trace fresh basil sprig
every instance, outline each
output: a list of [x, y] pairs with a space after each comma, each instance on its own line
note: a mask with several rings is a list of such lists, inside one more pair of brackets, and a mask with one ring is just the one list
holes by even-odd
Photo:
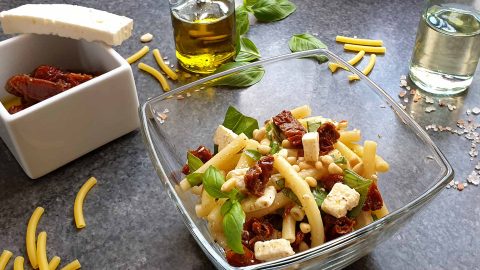
[[252, 159], [252, 160], [256, 161], [260, 160], [261, 156], [262, 157], [261, 153], [260, 153], [257, 151], [249, 149], [244, 151], [245, 155]]
[[241, 37], [239, 41], [240, 43], [240, 49], [235, 59], [236, 62], [247, 62], [251, 61], [256, 60], [260, 58], [260, 54], [257, 48], [253, 42], [249, 39], [244, 37]]
[[269, 22], [281, 20], [287, 17], [291, 14], [296, 10], [296, 6], [291, 2], [287, 0], [259, 0], [249, 8], [253, 11], [254, 16], [260, 21]]
[[367, 198], [369, 188], [372, 183], [372, 180], [364, 178], [353, 171], [345, 168], [344, 173], [344, 180], [343, 178], [344, 183], [351, 188], [355, 189], [360, 195], [360, 197], [358, 205], [350, 211], [349, 210], [348, 217], [356, 217], [360, 213], [365, 202]]
[[[257, 66], [228, 75], [222, 77], [214, 80], [211, 85], [218, 85], [234, 87], [245, 87], [253, 85], [259, 82], [263, 78], [265, 71], [263, 67]], [[247, 62], [230, 62], [222, 65], [216, 69], [215, 73], [218, 73], [236, 67], [248, 64]]]
[[243, 115], [242, 113], [232, 106], [229, 106], [225, 115], [224, 121], [223, 121], [222, 125], [227, 128], [231, 130], [235, 133], [239, 135], [239, 134], [243, 133], [249, 138], [253, 138], [253, 131], [259, 128], [258, 121], [251, 117]]
[[224, 176], [214, 166], [210, 166], [205, 172], [203, 176], [203, 184], [206, 191], [209, 195], [216, 199], [227, 198], [221, 208], [221, 214], [223, 215], [223, 219], [222, 223], [227, 242], [228, 247], [236, 253], [240, 254], [244, 253], [242, 242], [242, 237], [243, 225], [245, 221], [245, 214], [239, 202], [242, 198], [241, 194], [235, 189], [229, 192], [222, 192], [221, 187], [225, 181]]
[[249, 29], [249, 16], [248, 11], [244, 6], [240, 6], [235, 9], [236, 26], [236, 30], [238, 35], [243, 35], [247, 33]]
[[[305, 33], [303, 34], [299, 34], [293, 35], [289, 42], [289, 46], [291, 51], [294, 52], [298, 52], [307, 50], [318, 49], [327, 49], [327, 46], [315, 37], [309, 34]], [[311, 58], [315, 58], [318, 62], [323, 63], [328, 61], [328, 57], [327, 57], [323, 55], [316, 55]]]

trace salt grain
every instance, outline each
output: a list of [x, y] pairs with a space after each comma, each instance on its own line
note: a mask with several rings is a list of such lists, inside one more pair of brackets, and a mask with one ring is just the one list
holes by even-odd
[[480, 114], [480, 108], [476, 107], [475, 106], [472, 110], [472, 112], [475, 116], [476, 115]]
[[407, 92], [407, 91], [404, 90], [399, 93], [399, 97], [402, 98], [406, 96]]

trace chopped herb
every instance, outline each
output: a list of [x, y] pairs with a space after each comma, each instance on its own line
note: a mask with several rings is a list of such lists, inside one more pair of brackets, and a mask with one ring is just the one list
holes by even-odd
[[371, 214], [373, 221], [377, 221], [379, 218], [373, 213]]
[[328, 194], [325, 190], [324, 188], [318, 186], [312, 189], [312, 193], [317, 204], [320, 207], [323, 202], [327, 196]]
[[322, 122], [318, 121], [307, 121], [307, 128], [308, 132], [313, 132], [317, 131], [320, 126], [321, 126]]
[[334, 163], [339, 164], [347, 164], [347, 161], [345, 157], [343, 156], [341, 156], [339, 157], [335, 159], [334, 158]]
[[230, 106], [227, 111], [225, 117], [224, 121], [222, 125], [231, 130], [235, 133], [238, 134], [244, 133], [248, 138], [253, 138], [253, 130], [258, 129], [259, 127], [257, 120], [253, 118], [244, 115], [236, 109], [234, 107]]
[[218, 153], [219, 152], [218, 147], [218, 145], [216, 144], [214, 144], [214, 155]]
[[360, 195], [359, 204], [348, 213], [349, 217], [356, 217], [360, 213], [365, 202], [367, 198], [369, 188], [372, 183], [372, 180], [364, 178], [359, 175], [353, 171], [348, 169], [344, 169], [344, 183], [351, 188], [355, 189]]
[[245, 149], [244, 154], [253, 160], [256, 161], [261, 160], [259, 159], [263, 156], [257, 151], [253, 150], [248, 149], [250, 150], [246, 150]]
[[294, 202], [298, 205], [302, 206], [301, 205], [301, 203], [299, 199], [298, 198], [290, 188], [284, 188], [283, 190], [282, 188], [282, 193], [285, 195]]
[[277, 185], [278, 189], [284, 189], [285, 187], [285, 179], [278, 179], [280, 180], [276, 180], [275, 183]]
[[202, 184], [203, 180], [203, 173], [197, 173], [193, 172], [195, 173], [190, 173], [190, 174], [186, 176], [187, 181], [188, 181], [191, 186], [197, 186], [201, 184]]
[[187, 155], [187, 162], [190, 172], [194, 172], [204, 164], [201, 160], [190, 152], [188, 152]]
[[270, 149], [270, 154], [275, 154], [279, 152], [281, 148], [279, 143], [277, 141], [273, 140], [270, 143], [271, 151]]

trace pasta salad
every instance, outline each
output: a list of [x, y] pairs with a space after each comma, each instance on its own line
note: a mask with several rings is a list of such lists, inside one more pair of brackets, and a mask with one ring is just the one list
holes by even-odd
[[213, 151], [202, 145], [196, 149], [187, 152], [187, 162], [181, 171], [187, 176], [180, 183], [181, 189], [199, 196], [199, 202], [195, 208], [197, 216], [206, 220], [214, 240], [224, 248], [227, 261], [233, 266], [245, 266], [283, 258], [319, 245], [360, 228], [389, 213], [377, 185], [378, 174], [389, 170], [389, 164], [376, 154], [377, 142], [366, 140], [360, 145], [361, 134], [359, 129], [348, 129], [348, 122], [344, 120], [339, 122], [319, 116], [312, 117], [310, 107], [306, 105], [290, 110], [284, 110], [266, 121], [261, 128], [255, 119], [244, 115], [233, 107], [228, 108], [224, 121], [217, 129], [213, 137], [214, 147]]

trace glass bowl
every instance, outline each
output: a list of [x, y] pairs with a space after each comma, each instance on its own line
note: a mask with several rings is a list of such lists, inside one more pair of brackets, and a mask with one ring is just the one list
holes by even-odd
[[[270, 58], [210, 76], [180, 87], [170, 92], [150, 99], [140, 109], [143, 136], [149, 153], [159, 177], [181, 214], [189, 231], [215, 266], [220, 269], [232, 269], [225, 259], [223, 249], [215, 243], [208, 230], [206, 221], [196, 217], [194, 206], [198, 201], [198, 197], [178, 188], [178, 183], [184, 178], [180, 171], [186, 160], [186, 152], [202, 144], [213, 150], [212, 138], [216, 127], [221, 124], [228, 106], [232, 105], [245, 114], [256, 118], [260, 123], [283, 110], [307, 104], [312, 108], [312, 115], [320, 115], [338, 120], [349, 120], [349, 128], [361, 129], [363, 139], [375, 140], [378, 144], [377, 152], [390, 163], [390, 171], [379, 175], [379, 187], [390, 214], [360, 229], [317, 247], [282, 259], [241, 268], [246, 269], [312, 268], [333, 269], [344, 267], [368, 253], [379, 243], [386, 240], [422, 208], [452, 180], [454, 174], [451, 166], [423, 129], [406, 114], [388, 94], [358, 70], [330, 51], [319, 49]], [[242, 89], [209, 86], [213, 80], [222, 76], [244, 70], [254, 66], [263, 66], [266, 72], [264, 78], [256, 85]], [[330, 61], [340, 63], [359, 76], [359, 81], [349, 82], [347, 77], [350, 73], [343, 71], [332, 74], [326, 64], [320, 64], [311, 58], [305, 57], [322, 54], [328, 57]], [[161, 116], [166, 109], [168, 117], [164, 121]], [[178, 99], [180, 92], [184, 98]]]

